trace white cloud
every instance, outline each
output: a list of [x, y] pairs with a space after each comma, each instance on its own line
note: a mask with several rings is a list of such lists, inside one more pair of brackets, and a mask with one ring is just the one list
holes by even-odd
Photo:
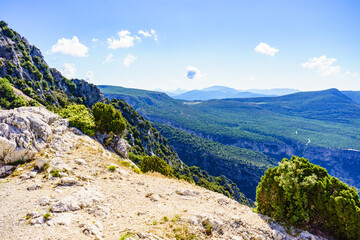
[[129, 67], [131, 63], [133, 63], [137, 58], [137, 57], [130, 54], [129, 53], [123, 61], [123, 63], [125, 67]]
[[154, 38], [155, 41], [159, 40], [158, 39], [158, 35], [157, 35], [155, 30], [151, 29], [151, 33]]
[[336, 59], [334, 58], [327, 58], [324, 54], [323, 56], [310, 58], [308, 61], [309, 62], [302, 63], [302, 67], [305, 68], [312, 69], [316, 69], [318, 73], [322, 76], [326, 76], [338, 74], [341, 71], [341, 67], [337, 65], [333, 65], [336, 61]]
[[352, 73], [349, 71], [347, 71], [346, 70], [345, 75], [353, 77], [357, 77], [359, 75], [356, 73]]
[[118, 32], [119, 39], [118, 40], [113, 37], [107, 39], [108, 44], [108, 48], [114, 49], [123, 48], [128, 48], [134, 46], [134, 41], [136, 38], [136, 37], [129, 35], [131, 34], [130, 32], [126, 30], [121, 30], [123, 31]]
[[137, 41], [140, 42], [141, 42], [141, 38], [136, 35], [134, 36]]
[[254, 50], [256, 51], [256, 52], [268, 55], [273, 56], [280, 50], [272, 47], [271, 47], [267, 44], [263, 42], [262, 41], [259, 45], [258, 44]]
[[145, 37], [152, 37], [152, 36], [149, 32], [141, 30], [138, 31], [139, 34], [144, 36]]
[[113, 54], [109, 54], [106, 58], [104, 62], [103, 63], [103, 64], [108, 63], [114, 62], [115, 60]]
[[74, 78], [76, 74], [76, 69], [75, 64], [69, 63], [65, 63], [63, 66], [62, 71], [61, 71], [64, 76], [68, 78]]
[[98, 42], [98, 39], [96, 38], [92, 38], [92, 42]]
[[186, 70], [187, 71], [186, 76], [189, 79], [200, 79], [205, 77], [205, 74], [201, 73], [201, 71], [197, 68], [193, 66], [189, 65], [187, 65]]
[[145, 36], [143, 37], [148, 37], [153, 38], [156, 42], [158, 39], [158, 35], [157, 35], [155, 30], [153, 29], [151, 29], [150, 32], [141, 30], [138, 31], [139, 34]]
[[93, 71], [88, 71], [86, 74], [86, 80], [90, 82], [92, 82], [94, 77], [94, 75]]
[[75, 36], [72, 37], [74, 38], [70, 39], [62, 38], [58, 40], [56, 44], [52, 46], [51, 52], [53, 53], [57, 53], [58, 52], [76, 57], [84, 57], [88, 56], [88, 47], [87, 47], [78, 41], [80, 40]]

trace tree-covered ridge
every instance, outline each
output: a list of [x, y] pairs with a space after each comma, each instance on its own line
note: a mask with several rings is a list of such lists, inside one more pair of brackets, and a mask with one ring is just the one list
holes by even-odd
[[[351, 99], [335, 89], [315, 92], [301, 93], [274, 98], [229, 99], [221, 100], [214, 100], [203, 102], [187, 102], [183, 103], [169, 97], [165, 94], [156, 92], [136, 89], [130, 89], [128, 95], [126, 88], [110, 86], [100, 86], [100, 89], [106, 89], [106, 96], [110, 98], [119, 98], [123, 99], [133, 106], [137, 111], [151, 121], [165, 124], [204, 139], [213, 141], [225, 145], [249, 149], [260, 152], [279, 161], [283, 158], [295, 155], [307, 157], [313, 162], [324, 167], [333, 175], [345, 182], [359, 188], [360, 151], [360, 137], [359, 133], [360, 119], [353, 118], [358, 115], [356, 104]], [[334, 107], [334, 112], [329, 115], [337, 115], [341, 120], [332, 121], [308, 118], [301, 114], [313, 115], [319, 117], [323, 106], [323, 118], [329, 113], [327, 109], [328, 103]], [[289, 114], [284, 112], [288, 105]], [[311, 112], [311, 105], [314, 105], [314, 112]], [[178, 138], [179, 145], [183, 145], [182, 141]], [[280, 110], [275, 109], [277, 104]], [[181, 149], [175, 149], [180, 153]], [[188, 159], [200, 159], [192, 157]], [[351, 106], [355, 106], [352, 111]]]
[[360, 125], [360, 106], [336, 89], [314, 92], [304, 92], [278, 97], [212, 100], [204, 102], [182, 103], [169, 97], [165, 94], [149, 91], [128, 89], [114, 86], [98, 86], [107, 97], [124, 99], [132, 105], [140, 113], [154, 121], [168, 124], [192, 132], [196, 132], [198, 136], [202, 136], [226, 144], [235, 144], [240, 139], [244, 141], [248, 140], [261, 143], [272, 142], [283, 144], [293, 141], [306, 145], [311, 138], [310, 146], [343, 149], [360, 149], [360, 139], [357, 130]]
[[336, 178], [329, 175], [325, 169], [317, 165], [312, 164], [306, 159], [293, 156], [290, 160], [285, 159], [276, 167], [267, 169], [258, 186], [256, 198], [257, 204], [257, 210], [261, 213], [273, 217], [275, 220], [280, 221], [299, 227], [314, 231], [318, 229], [335, 236], [339, 239], [359, 239], [360, 235], [360, 203], [359, 194], [354, 187], [350, 187]]

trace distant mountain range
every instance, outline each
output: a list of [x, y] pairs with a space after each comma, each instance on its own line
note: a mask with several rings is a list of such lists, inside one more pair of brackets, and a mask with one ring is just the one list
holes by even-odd
[[240, 98], [264, 97], [268, 97], [279, 96], [299, 92], [299, 90], [295, 89], [262, 89], [240, 90], [236, 90], [236, 89], [223, 86], [214, 86], [206, 88], [200, 90], [196, 90], [186, 91], [182, 89], [178, 89], [172, 92], [165, 91], [168, 95], [176, 99], [191, 101], [195, 101], [197, 100], [204, 101], [212, 99]]

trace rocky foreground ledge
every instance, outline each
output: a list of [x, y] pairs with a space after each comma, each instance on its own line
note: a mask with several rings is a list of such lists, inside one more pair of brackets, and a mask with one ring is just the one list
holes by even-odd
[[[66, 120], [42, 108], [21, 108], [13, 110], [0, 110], [0, 162], [3, 176], [10, 175], [0, 180], [0, 239], [119, 239], [123, 237], [129, 239], [228, 239], [238, 240], [245, 239], [325, 239], [308, 233], [289, 228], [285, 228], [266, 217], [255, 213], [250, 208], [219, 194], [179, 180], [167, 178], [155, 173], [145, 174], [138, 174], [134, 172], [135, 167], [131, 161], [105, 149], [100, 143], [73, 128], [69, 128]], [[29, 160], [21, 165], [8, 165], [19, 160]]]

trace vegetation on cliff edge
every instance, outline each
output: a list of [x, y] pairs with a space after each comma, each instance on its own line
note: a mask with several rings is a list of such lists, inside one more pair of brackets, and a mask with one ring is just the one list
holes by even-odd
[[285, 158], [278, 166], [267, 170], [262, 178], [257, 188], [257, 194], [256, 199], [258, 212], [272, 217], [278, 221], [282, 221], [288, 224], [312, 230], [318, 229], [331, 234], [340, 239], [347, 239], [352, 240], [359, 239], [360, 233], [360, 201], [358, 193], [354, 187], [350, 187], [336, 178], [329, 175], [325, 169], [317, 165], [311, 163], [306, 159], [293, 156], [290, 160]]

